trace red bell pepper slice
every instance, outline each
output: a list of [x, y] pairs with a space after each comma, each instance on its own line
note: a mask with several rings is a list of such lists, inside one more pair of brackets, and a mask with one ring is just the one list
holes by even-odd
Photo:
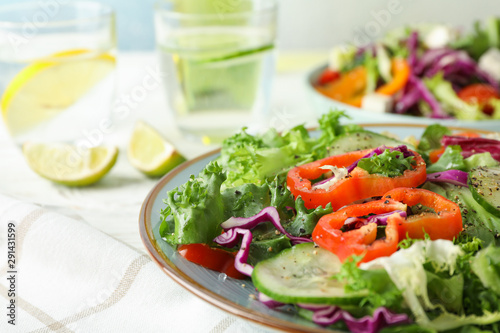
[[318, 80], [318, 83], [321, 85], [325, 85], [332, 82], [336, 80], [340, 77], [340, 73], [338, 71], [334, 71], [328, 68], [323, 71]]
[[386, 238], [376, 240], [377, 230], [377, 223], [369, 223], [358, 229], [345, 232], [340, 230], [347, 218], [354, 217], [365, 216], [369, 214], [382, 214], [397, 210], [406, 211], [407, 205], [393, 200], [376, 200], [364, 204], [357, 204], [346, 207], [334, 213], [323, 216], [318, 222], [312, 234], [312, 240], [321, 247], [335, 253], [339, 258], [342, 261], [353, 255], [362, 255], [363, 257], [360, 262], [367, 262], [379, 257], [388, 256], [397, 251], [399, 240], [398, 226], [405, 220], [397, 213], [391, 215], [388, 219], [385, 230]]
[[[382, 199], [362, 204], [354, 204], [341, 209], [336, 212], [323, 216], [318, 222], [312, 234], [312, 240], [321, 247], [335, 253], [342, 262], [351, 255], [363, 255], [361, 262], [366, 262], [382, 256], [388, 256], [395, 252], [399, 241], [407, 237], [415, 239], [423, 239], [426, 232], [432, 240], [439, 239], [453, 240], [462, 230], [462, 217], [458, 205], [436, 193], [424, 189], [396, 188], [386, 193]], [[345, 232], [340, 230], [348, 218], [366, 216], [370, 214], [382, 214], [397, 210], [406, 211], [407, 206], [414, 206], [419, 204], [431, 208], [435, 212], [426, 212], [404, 218], [397, 213], [390, 216], [387, 223], [385, 239], [376, 240], [377, 228], [376, 223], [370, 223], [358, 229]]]
[[353, 169], [348, 178], [343, 179], [333, 184], [327, 189], [317, 188], [313, 188], [310, 180], [318, 178], [328, 171], [320, 168], [321, 166], [330, 165], [338, 167], [346, 167], [370, 153], [373, 149], [356, 151], [329, 157], [296, 167], [290, 170], [287, 177], [287, 185], [296, 199], [300, 195], [305, 203], [305, 207], [309, 209], [327, 205], [329, 202], [335, 210], [359, 200], [376, 196], [381, 196], [391, 189], [399, 187], [414, 187], [418, 186], [426, 181], [426, 166], [424, 161], [418, 153], [414, 152], [416, 165], [410, 170], [404, 171], [403, 175], [396, 177], [387, 177], [376, 174], [370, 174], [365, 170], [358, 167]]
[[382, 200], [394, 200], [399, 201], [409, 206], [414, 206], [420, 204], [431, 209], [435, 212], [425, 212], [407, 217], [399, 227], [399, 238], [404, 240], [407, 236], [414, 239], [423, 239], [426, 232], [432, 240], [439, 239], [444, 239], [453, 240], [463, 229], [463, 225], [461, 213], [459, 206], [455, 203], [434, 192], [423, 189], [397, 188], [386, 193]]

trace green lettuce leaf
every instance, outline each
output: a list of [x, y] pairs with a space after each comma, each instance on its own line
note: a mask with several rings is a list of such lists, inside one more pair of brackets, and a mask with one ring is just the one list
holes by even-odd
[[443, 78], [442, 74], [440, 73], [431, 78], [423, 79], [424, 83], [442, 105], [445, 111], [450, 114], [461, 120], [480, 120], [488, 118], [478, 105], [472, 105], [465, 102], [459, 98], [453, 89], [451, 83]]
[[324, 208], [320, 206], [314, 209], [309, 209], [305, 208], [304, 202], [300, 196], [295, 200], [296, 217], [289, 223], [283, 224], [286, 231], [295, 236], [300, 236], [311, 235], [317, 223], [321, 217], [327, 214], [330, 214], [333, 210], [329, 202]]
[[277, 177], [269, 185], [271, 196], [271, 206], [276, 208], [280, 216], [280, 221], [286, 221], [290, 220], [293, 216], [293, 210], [289, 209], [295, 206], [295, 200], [289, 189], [287, 188], [286, 183], [280, 183]]
[[378, 174], [382, 175], [386, 177], [395, 177], [400, 176], [407, 170], [411, 169], [415, 163], [414, 156], [403, 157], [403, 153], [398, 151], [391, 151], [387, 148], [383, 153], [378, 155], [376, 154], [372, 157], [360, 159], [357, 166], [365, 170], [370, 174]]
[[431, 173], [440, 172], [453, 169], [467, 171], [467, 168], [462, 155], [461, 154], [462, 150], [460, 146], [447, 146], [444, 152], [437, 162], [427, 167], [427, 173]]
[[285, 235], [281, 235], [274, 238], [270, 238], [261, 240], [256, 240], [251, 243], [249, 251], [248, 263], [254, 266], [259, 262], [263, 260], [268, 259], [274, 256], [279, 253], [283, 250], [291, 247], [290, 241]]
[[377, 84], [380, 75], [377, 63], [377, 58], [373, 56], [371, 52], [364, 52], [364, 65], [366, 69], [367, 81], [366, 85], [365, 94], [369, 94], [375, 91]]
[[474, 168], [481, 166], [491, 167], [496, 166], [498, 166], [500, 163], [493, 158], [489, 152], [485, 152], [485, 153], [476, 154], [469, 157], [465, 159], [464, 160], [466, 171], [470, 171]]
[[464, 286], [464, 278], [462, 274], [455, 275], [450, 277], [434, 273], [427, 270], [426, 269], [427, 285], [428, 294], [433, 303], [442, 305], [448, 311], [457, 313], [461, 313], [463, 305], [462, 302]]
[[[491, 301], [484, 299], [485, 286], [479, 282], [477, 276], [471, 273], [470, 262], [470, 254], [465, 253], [459, 245], [447, 240], [424, 240], [415, 243], [409, 248], [400, 250], [389, 257], [382, 257], [361, 265], [360, 269], [375, 270], [384, 268], [394, 283], [402, 293], [405, 301], [415, 318], [416, 323], [425, 328], [439, 330], [449, 330], [468, 325], [489, 325], [500, 321], [500, 310], [498, 306], [498, 298], [494, 297]], [[463, 312], [468, 309], [461, 305], [462, 300], [468, 303], [474, 302], [481, 305], [479, 313]], [[466, 296], [461, 296], [464, 291]]]
[[431, 150], [441, 148], [441, 140], [443, 136], [452, 134], [451, 130], [446, 127], [439, 124], [434, 124], [427, 127], [421, 137], [419, 144], [417, 148], [422, 151], [426, 152]]
[[244, 131], [233, 136], [225, 140], [222, 146], [221, 155], [218, 160], [227, 173], [228, 178], [224, 185], [226, 187], [233, 187], [248, 183], [262, 184], [280, 175], [285, 175], [288, 170], [296, 164], [301, 164], [309, 162], [313, 160], [314, 156], [311, 152], [312, 142], [306, 129], [302, 126], [298, 126], [288, 131], [281, 136], [273, 128], [261, 136], [252, 136]]
[[360, 269], [357, 264], [362, 257], [356, 256], [352, 256], [350, 260], [347, 260], [342, 264], [340, 272], [331, 278], [345, 282], [345, 291], [348, 293], [366, 290], [371, 291], [360, 301], [360, 306], [369, 307], [368, 312], [372, 311], [382, 306], [389, 308], [399, 313], [404, 312], [402, 307], [403, 303], [402, 290], [395, 285], [387, 271], [383, 269], [374, 269], [370, 270]]
[[[226, 176], [217, 162], [211, 162], [205, 168], [197, 177], [192, 176], [187, 182], [179, 187], [167, 192], [167, 197], [163, 200], [167, 207], [161, 211], [162, 221], [162, 225], [159, 231], [168, 243], [175, 244], [206, 243], [212, 243], [213, 239], [219, 235], [221, 231], [220, 225], [224, 220], [224, 207], [222, 197], [220, 192], [221, 184], [225, 181]], [[173, 224], [168, 223], [173, 217]]]
[[479, 278], [485, 287], [489, 288], [498, 295], [500, 295], [500, 247], [495, 247], [490, 245], [490, 246], [478, 252], [474, 258], [472, 262], [471, 267], [473, 271]]
[[[463, 326], [468, 325], [486, 325], [493, 324], [500, 321], [500, 312], [488, 313], [481, 316], [471, 315], [468, 316], [464, 315], [460, 316], [449, 313], [446, 312], [436, 318], [432, 322], [432, 327], [429, 327], [440, 331], [449, 330]], [[486, 332], [492, 332], [491, 330]]]
[[268, 184], [256, 185], [251, 183], [247, 183], [237, 187], [226, 189], [221, 193], [223, 202], [224, 212], [224, 221], [231, 217], [249, 217], [254, 215], [261, 211], [264, 208], [270, 205], [270, 193]]
[[455, 246], [451, 241], [443, 240], [429, 241], [431, 240], [425, 240], [417, 242], [407, 249], [401, 249], [389, 257], [381, 257], [367, 263], [363, 263], [359, 268], [367, 270], [384, 268], [394, 283], [402, 293], [406, 303], [411, 310], [417, 323], [429, 328], [433, 328], [426, 310], [434, 310], [440, 306], [434, 304], [429, 297], [427, 286], [427, 275], [424, 266], [425, 263], [431, 261], [435, 272], [445, 272], [451, 275], [455, 272], [457, 258], [464, 253], [459, 246]]
[[281, 182], [292, 167], [303, 164], [325, 157], [332, 139], [341, 134], [360, 129], [359, 125], [341, 125], [340, 120], [346, 115], [341, 111], [332, 111], [323, 115], [319, 121], [319, 126], [321, 133], [319, 137], [312, 137], [302, 124], [286, 131], [281, 135], [274, 129], [270, 129], [264, 134], [253, 136], [249, 134], [244, 130], [240, 133], [234, 135], [223, 142], [220, 156], [217, 160], [227, 174], [227, 180], [223, 183], [224, 188], [239, 186], [246, 183], [253, 183], [259, 185], [278, 177]]
[[[410, 324], [412, 325], [391, 326], [384, 328], [383, 329], [378, 332], [380, 333], [436, 333], [437, 331], [432, 329], [424, 328], [420, 326], [415, 324]], [[472, 332], [467, 332], [470, 333]], [[478, 333], [480, 332], [475, 332]]]
[[466, 35], [453, 44], [453, 48], [466, 50], [465, 51], [475, 59], [478, 60], [480, 56], [492, 47], [500, 48], [500, 19], [495, 17], [490, 17], [485, 21], [485, 25], [483, 28], [480, 21], [476, 21], [474, 24], [474, 30], [470, 34]]

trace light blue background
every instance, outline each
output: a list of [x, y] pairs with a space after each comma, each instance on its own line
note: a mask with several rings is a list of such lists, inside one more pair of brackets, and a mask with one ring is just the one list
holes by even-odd
[[[370, 0], [277, 0], [280, 6], [278, 21], [278, 45], [280, 49], [296, 50], [313, 49], [328, 49], [334, 45], [340, 43], [351, 42], [356, 39], [357, 34], [371, 24], [379, 25], [380, 30], [372, 39], [380, 38], [386, 30], [411, 23], [419, 22], [448, 23], [452, 25], [470, 29], [474, 20], [481, 19], [494, 15], [500, 17], [500, 6], [498, 0]], [[154, 48], [153, 5], [157, 0], [94, 0], [112, 6], [117, 14], [119, 49], [124, 50], [150, 50]], [[390, 15], [385, 22], [380, 22], [378, 13], [387, 12], [391, 2], [397, 2], [401, 8], [401, 12], [396, 15]], [[0, 5], [23, 2], [28, 0], [0, 0]], [[37, 2], [51, 0], [33, 0]]]
[[[117, 19], [117, 31], [120, 50], [150, 50], [154, 48], [154, 43], [153, 5], [157, 0], [94, 0], [92, 1], [99, 2], [109, 5], [115, 10]], [[0, 5], [11, 4], [25, 2], [43, 2], [47, 0], [0, 0]]]

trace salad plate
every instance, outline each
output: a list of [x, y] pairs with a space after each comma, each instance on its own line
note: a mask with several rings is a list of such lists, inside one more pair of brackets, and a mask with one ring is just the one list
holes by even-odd
[[500, 19], [496, 16], [474, 22], [473, 27], [457, 26], [442, 24], [419, 23], [393, 29], [366, 45], [359, 45], [352, 43], [334, 46], [330, 51], [328, 63], [312, 70], [306, 78], [306, 89], [313, 105], [320, 115], [332, 109], [345, 109], [352, 122], [408, 122], [422, 124], [430, 124], [438, 122], [446, 126], [459, 126], [483, 129], [496, 130], [500, 129], [500, 41], [498, 37], [500, 30]]
[[322, 72], [327, 68], [327, 65], [323, 65], [312, 70], [307, 76], [305, 85], [308, 99], [318, 115], [324, 114], [333, 109], [345, 110], [345, 113], [351, 118], [348, 122], [357, 123], [407, 123], [429, 125], [437, 122], [448, 127], [462, 127], [480, 129], [492, 131], [500, 131], [500, 120], [475, 121], [469, 120], [447, 119], [437, 119], [390, 113], [378, 113], [349, 105], [335, 100], [325, 96], [317, 91], [314, 86]]
[[[184, 163], [163, 177], [150, 192], [143, 203], [140, 214], [139, 225], [142, 240], [151, 257], [169, 277], [196, 296], [227, 312], [268, 328], [286, 331], [309, 332], [335, 332], [330, 329], [320, 327], [309, 321], [300, 317], [290, 308], [282, 307], [277, 310], [270, 309], [256, 299], [257, 292], [250, 279], [240, 280], [229, 278], [225, 274], [210, 270], [186, 260], [177, 253], [176, 249], [163, 240], [160, 235], [159, 229], [161, 222], [161, 210], [165, 208], [163, 200], [167, 192], [185, 183], [191, 175], [197, 174], [211, 161], [219, 156], [219, 150], [216, 150]], [[380, 133], [388, 131], [402, 138], [412, 135], [419, 138], [425, 130], [426, 125], [416, 124], [399, 124], [377, 123], [375, 124], [362, 124], [361, 126], [371, 131]], [[456, 127], [449, 127], [453, 130], [466, 130], [481, 133], [488, 133], [482, 130], [473, 130]], [[311, 136], [319, 135], [317, 131], [312, 131]]]

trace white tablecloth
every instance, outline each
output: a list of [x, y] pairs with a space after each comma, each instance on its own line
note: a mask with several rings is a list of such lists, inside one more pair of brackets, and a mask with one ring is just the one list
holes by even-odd
[[[19, 149], [10, 140], [4, 128], [0, 124], [0, 193], [9, 196], [0, 200], [0, 212], [7, 211], [17, 219], [25, 219], [32, 209], [52, 217], [36, 223], [40, 229], [45, 223], [52, 228], [65, 225], [65, 218], [87, 236], [82, 240], [75, 237], [74, 242], [80, 242], [79, 246], [70, 250], [76, 253], [64, 253], [64, 248], [54, 247], [55, 255], [61, 256], [63, 262], [70, 264], [72, 256], [100, 256], [99, 249], [92, 249], [87, 245], [100, 240], [111, 248], [117, 247], [122, 255], [116, 263], [118, 269], [108, 275], [95, 272], [97, 286], [107, 289], [117, 287], [130, 269], [134, 270], [134, 276], [146, 275], [135, 284], [131, 282], [130, 288], [142, 288], [143, 292], [162, 291], [150, 297], [161, 297], [161, 302], [155, 299], [157, 307], [147, 315], [156, 314], [150, 318], [131, 313], [128, 319], [135, 324], [125, 326], [113, 321], [124, 316], [120, 311], [120, 306], [115, 307], [116, 314], [109, 310], [105, 316], [110, 325], [99, 328], [92, 326], [90, 321], [77, 321], [67, 322], [68, 318], [75, 315], [76, 308], [71, 307], [71, 300], [78, 300], [80, 296], [70, 293], [71, 287], [67, 269], [81, 269], [76, 262], [71, 263], [71, 267], [49, 261], [40, 267], [40, 285], [36, 285], [33, 276], [18, 281], [19, 298], [25, 300], [18, 304], [23, 315], [18, 316], [20, 333], [40, 326], [42, 331], [49, 331], [54, 327], [47, 324], [62, 321], [60, 331], [109, 331], [115, 328], [119, 331], [139, 331], [144, 320], [164, 321], [162, 314], [175, 302], [177, 310], [172, 332], [179, 331], [182, 326], [185, 332], [217, 332], [230, 331], [237, 332], [252, 331], [246, 323], [225, 314], [191, 295], [171, 281], [141, 253], [145, 253], [138, 231], [138, 214], [143, 200], [155, 183], [132, 168], [126, 159], [123, 148], [117, 163], [110, 173], [96, 185], [79, 189], [55, 185], [39, 177], [28, 168]], [[190, 158], [214, 148], [191, 142], [185, 142], [173, 126], [164, 101], [163, 86], [148, 92], [147, 97], [131, 110], [130, 116], [105, 138], [105, 142], [125, 147], [131, 129], [136, 120], [141, 119], [152, 124], [177, 146], [181, 153]], [[275, 79], [269, 124], [282, 129], [314, 119], [303, 88], [305, 71], [285, 63]], [[158, 60], [153, 52], [120, 54], [118, 64], [118, 96], [129, 94], [141, 81], [149, 68], [155, 68]], [[25, 247], [31, 249], [26, 261], [37, 259], [37, 248], [43, 258], [47, 258], [47, 251], [58, 242], [56, 233], [50, 242], [26, 236]], [[40, 303], [46, 311], [48, 302], [54, 306], [50, 312], [37, 311], [35, 290], [50, 287], [62, 292], [66, 290], [69, 296], [61, 298], [55, 294], [53, 298]], [[207, 327], [192, 319], [192, 308], [198, 309], [200, 316], [204, 313], [214, 315]], [[7, 301], [6, 292], [2, 290], [0, 331], [5, 332], [4, 327], [10, 330], [12, 326], [6, 326], [5, 312]], [[69, 285], [47, 286], [51, 278], [45, 274], [51, 270]], [[7, 253], [6, 229], [3, 225], [0, 235], [0, 259]], [[152, 290], [149, 285], [136, 285], [148, 282], [164, 287]], [[0, 284], [7, 287], [5, 272], [2, 272]], [[97, 305], [82, 304], [80, 311]], [[138, 297], [137, 301], [147, 304], [147, 300]], [[24, 205], [27, 201], [39, 206]], [[5, 266], [6, 259], [2, 259], [0, 266]], [[67, 239], [60, 243], [68, 247]], [[111, 261], [104, 256], [102, 263]], [[152, 324], [148, 328], [152, 330], [157, 327]], [[42, 229], [38, 235], [46, 236]], [[106, 280], [113, 285], [106, 287]], [[141, 293], [130, 293], [136, 297]], [[23, 202], [18, 204], [13, 198]], [[38, 274], [34, 269], [30, 274]], [[2, 216], [5, 223], [8, 217]], [[17, 209], [11, 207], [18, 205]]]

